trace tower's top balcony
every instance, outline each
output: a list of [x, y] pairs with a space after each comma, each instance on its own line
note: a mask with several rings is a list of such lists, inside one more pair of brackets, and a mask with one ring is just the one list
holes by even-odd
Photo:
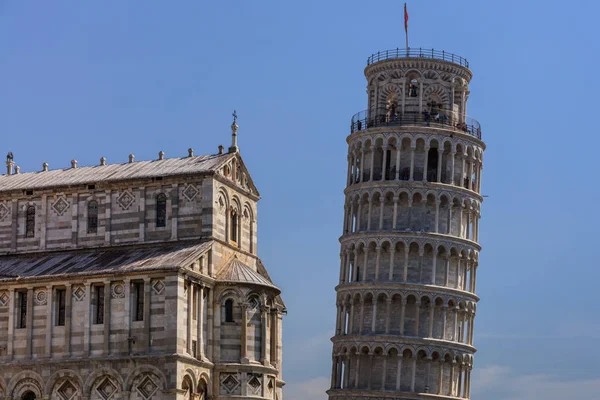
[[428, 111], [421, 112], [413, 111], [407, 111], [403, 114], [384, 109], [369, 113], [369, 110], [362, 111], [357, 113], [352, 117], [350, 130], [350, 134], [371, 128], [382, 127], [418, 126], [439, 128], [470, 135], [480, 140], [482, 139], [481, 126], [477, 120], [468, 116], [447, 110], [440, 109], [432, 112]]
[[469, 68], [469, 63], [465, 58], [448, 52], [432, 49], [415, 48], [401, 49], [397, 48], [395, 49], [380, 51], [371, 55], [367, 61], [367, 66], [381, 61], [397, 59], [409, 59], [413, 58], [420, 59], [431, 59], [449, 62], [457, 64], [465, 68]]

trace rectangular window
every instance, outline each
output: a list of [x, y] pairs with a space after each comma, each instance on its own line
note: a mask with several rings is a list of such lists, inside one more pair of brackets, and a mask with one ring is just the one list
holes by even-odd
[[144, 282], [133, 282], [133, 292], [134, 310], [133, 321], [143, 321], [144, 317]]
[[21, 329], [26, 328], [27, 324], [27, 294], [26, 290], [21, 292], [17, 292], [18, 308], [17, 329]]
[[56, 326], [64, 326], [65, 324], [66, 297], [66, 289], [56, 289]]
[[95, 324], [104, 324], [104, 285], [95, 286]]
[[197, 342], [198, 341], [194, 340], [192, 342], [192, 355], [195, 357], [197, 357]]

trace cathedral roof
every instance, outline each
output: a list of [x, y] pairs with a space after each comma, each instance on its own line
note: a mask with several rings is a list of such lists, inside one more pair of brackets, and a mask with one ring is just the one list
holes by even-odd
[[168, 158], [155, 160], [93, 166], [51, 170], [36, 172], [21, 173], [9, 175], [0, 175], [0, 192], [14, 190], [36, 189], [87, 184], [92, 184], [100, 182], [111, 182], [160, 177], [208, 173], [216, 170], [226, 162], [237, 155], [235, 153], [227, 153], [214, 155], [192, 156], [177, 158]]
[[281, 291], [271, 282], [270, 278], [266, 277], [255, 271], [249, 266], [240, 261], [236, 256], [218, 271], [216, 278], [219, 283], [227, 283], [240, 284], [238, 283], [265, 286]]
[[20, 279], [64, 276], [113, 274], [155, 270], [176, 269], [180, 267], [189, 265], [212, 246], [213, 242], [209, 241], [172, 244], [158, 244], [116, 247], [104, 249], [100, 249], [61, 251], [0, 256], [0, 281]]

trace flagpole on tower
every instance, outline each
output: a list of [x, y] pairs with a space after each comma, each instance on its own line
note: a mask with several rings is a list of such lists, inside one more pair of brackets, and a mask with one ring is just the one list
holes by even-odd
[[408, 19], [407, 5], [408, 4], [404, 3], [404, 25], [405, 29], [406, 47], [406, 55], [408, 58], [409, 54], [408, 35]]

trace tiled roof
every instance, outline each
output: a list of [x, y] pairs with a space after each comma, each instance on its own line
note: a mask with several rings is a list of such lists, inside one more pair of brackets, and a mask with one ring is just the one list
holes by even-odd
[[75, 185], [91, 184], [101, 182], [109, 182], [149, 178], [203, 173], [216, 170], [224, 163], [235, 156], [235, 152], [215, 155], [197, 156], [147, 161], [138, 161], [130, 163], [100, 165], [96, 166], [72, 168], [36, 172], [22, 173], [10, 175], [0, 175], [0, 192], [14, 190], [37, 189]]
[[236, 257], [235, 257], [218, 271], [216, 278], [217, 282], [228, 283], [238, 283], [265, 286], [281, 291], [271, 282], [271, 280], [263, 276], [241, 261]]
[[199, 242], [195, 241], [189, 243], [169, 244], [157, 244], [137, 246], [127, 246], [105, 249], [77, 250], [0, 256], [0, 281], [31, 278], [83, 275], [97, 275], [107, 273], [121, 273], [176, 268], [190, 264], [212, 246], [212, 241]]

